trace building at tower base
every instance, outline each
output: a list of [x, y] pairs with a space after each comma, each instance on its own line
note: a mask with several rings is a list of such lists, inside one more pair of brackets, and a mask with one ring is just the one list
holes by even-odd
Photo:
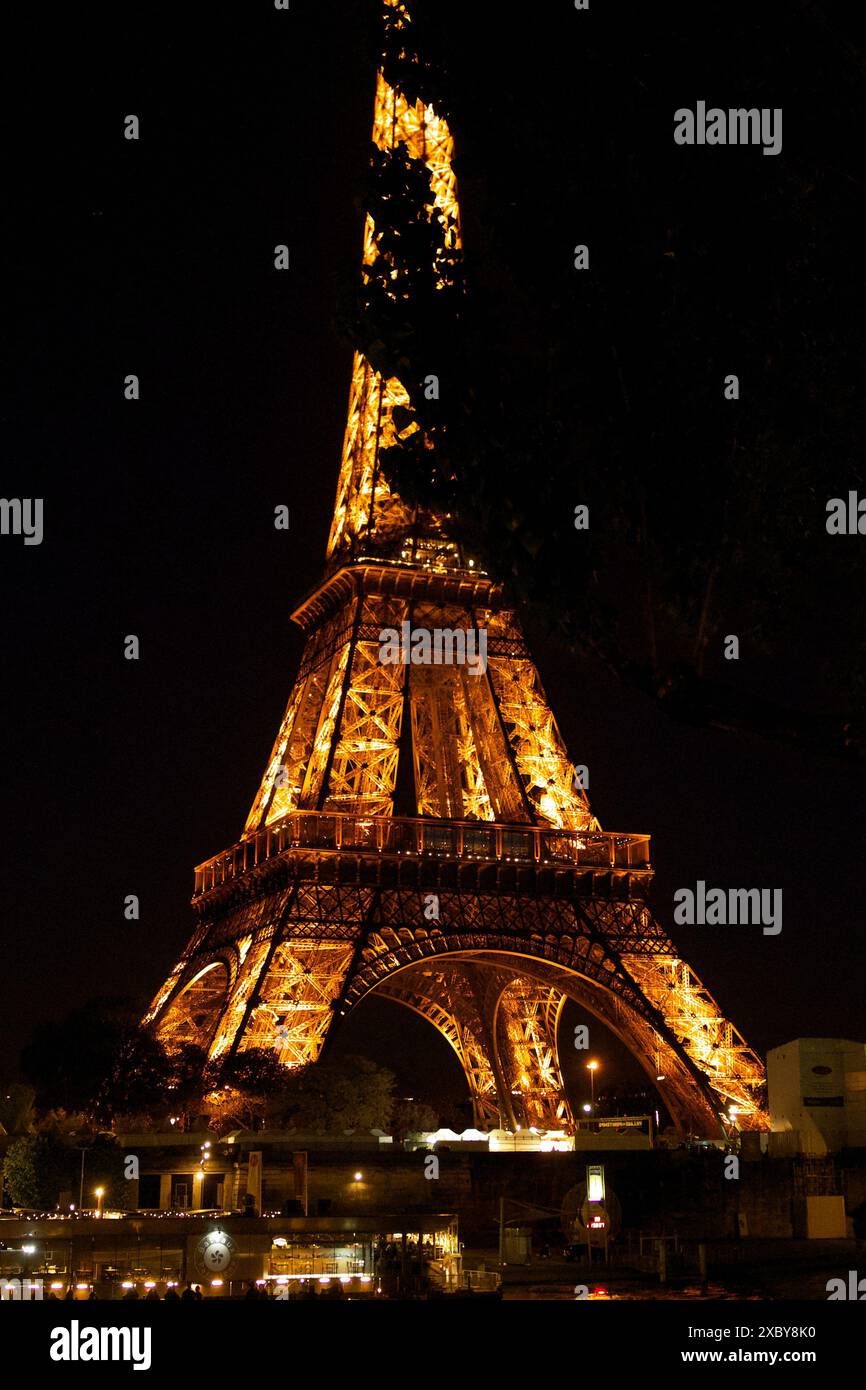
[[866, 1044], [843, 1039], [800, 1038], [770, 1050], [767, 1055], [768, 1104], [772, 1135], [791, 1135], [792, 1151], [820, 1156], [847, 1148], [866, 1147]]

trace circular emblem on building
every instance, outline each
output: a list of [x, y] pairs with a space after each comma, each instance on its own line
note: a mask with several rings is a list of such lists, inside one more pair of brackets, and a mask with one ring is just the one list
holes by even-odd
[[230, 1267], [234, 1258], [235, 1242], [224, 1231], [215, 1231], [209, 1233], [200, 1240], [195, 1252], [195, 1264], [200, 1273], [214, 1275], [224, 1274]]

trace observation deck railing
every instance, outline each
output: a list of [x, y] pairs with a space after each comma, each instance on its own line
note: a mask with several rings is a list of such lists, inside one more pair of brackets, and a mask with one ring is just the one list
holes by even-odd
[[525, 865], [556, 864], [588, 869], [640, 872], [649, 870], [649, 835], [570, 830], [518, 824], [377, 816], [352, 813], [303, 811], [292, 812], [195, 868], [195, 897], [231, 881], [289, 850], [347, 851], [397, 857], [417, 857]]

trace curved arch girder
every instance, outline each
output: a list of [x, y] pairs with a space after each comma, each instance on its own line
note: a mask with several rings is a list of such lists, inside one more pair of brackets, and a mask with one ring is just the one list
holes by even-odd
[[424, 939], [411, 944], [388, 941], [378, 932], [371, 935], [363, 964], [344, 996], [348, 1008], [358, 1003], [369, 991], [421, 959], [462, 956], [480, 963], [512, 968], [513, 974], [556, 986], [611, 1027], [655, 1080], [654, 1057], [663, 1055], [669, 1084], [665, 1093], [673, 1116], [680, 1128], [716, 1137], [722, 1133], [721, 1103], [681, 1044], [673, 1038], [663, 1019], [627, 981], [623, 981], [611, 959], [598, 960], [587, 938], [584, 951], [566, 951], [561, 939], [504, 942], [501, 935], [475, 933], [472, 939], [424, 933]]

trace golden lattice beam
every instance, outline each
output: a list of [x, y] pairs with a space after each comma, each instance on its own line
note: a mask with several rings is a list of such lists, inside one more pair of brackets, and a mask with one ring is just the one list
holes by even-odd
[[[263, 1046], [292, 1068], [318, 1060], [335, 1024], [376, 989], [424, 1016], [448, 1040], [464, 1069], [478, 1122], [557, 1128], [572, 1122], [562, 1083], [555, 1033], [564, 999], [573, 998], [622, 1039], [654, 1079], [663, 1073], [670, 1110], [681, 1129], [710, 1134], [727, 1125], [766, 1127], [763, 1066], [677, 951], [645, 900], [650, 873], [648, 836], [603, 833], [568, 754], [517, 619], [494, 578], [479, 574], [448, 537], [449, 517], [416, 514], [387, 487], [379, 452], [396, 441], [395, 408], [409, 400], [399, 380], [384, 380], [356, 353], [325, 580], [293, 615], [307, 636], [301, 666], [240, 842], [197, 867], [195, 905], [199, 921], [185, 952], [155, 997], [146, 1020], [170, 1048], [197, 1042], [212, 1059]], [[381, 151], [402, 149], [427, 167], [430, 191], [426, 215], [440, 218], [447, 248], [460, 251], [460, 226], [451, 132], [433, 106], [409, 102], [378, 73], [372, 137]], [[403, 626], [484, 633], [486, 663], [476, 671], [457, 664], [391, 664], [382, 659], [381, 633]], [[377, 265], [379, 231], [367, 217], [362, 260], [368, 273]], [[384, 0], [397, 32], [409, 22], [406, 0]]]

